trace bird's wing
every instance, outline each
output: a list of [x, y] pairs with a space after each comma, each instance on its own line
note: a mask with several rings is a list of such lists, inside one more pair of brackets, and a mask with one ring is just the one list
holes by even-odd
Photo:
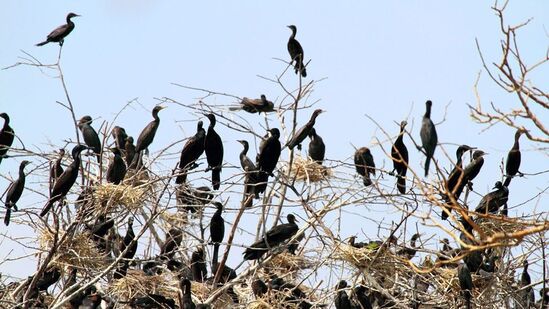
[[66, 30], [68, 26], [65, 24], [63, 25], [62, 25], [53, 30], [47, 37], [49, 39], [55, 39], [62, 35]]

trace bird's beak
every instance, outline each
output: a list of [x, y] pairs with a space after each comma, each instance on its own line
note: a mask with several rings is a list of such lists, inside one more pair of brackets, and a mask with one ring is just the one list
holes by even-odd
[[162, 110], [168, 107], [166, 106], [160, 106], [161, 111]]

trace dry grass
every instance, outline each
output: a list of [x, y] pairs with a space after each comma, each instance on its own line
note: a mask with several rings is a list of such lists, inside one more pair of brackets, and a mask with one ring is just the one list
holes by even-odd
[[130, 210], [140, 209], [148, 196], [147, 192], [151, 189], [149, 185], [141, 186], [135, 186], [124, 184], [115, 185], [108, 183], [97, 185], [94, 189], [94, 204], [95, 212], [100, 213], [114, 212], [119, 208]]
[[299, 181], [319, 182], [327, 179], [332, 176], [332, 172], [330, 168], [321, 165], [314, 161], [309, 158], [304, 158], [300, 156], [295, 156], [292, 166], [292, 175]]

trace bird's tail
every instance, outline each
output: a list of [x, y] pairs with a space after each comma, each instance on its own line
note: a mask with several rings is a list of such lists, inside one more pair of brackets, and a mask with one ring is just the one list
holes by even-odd
[[220, 178], [221, 168], [213, 168], [212, 171], [212, 186], [214, 190], [218, 190], [220, 186]]
[[185, 183], [187, 178], [187, 174], [186, 170], [182, 170], [180, 175], [177, 176], [176, 179], [175, 183], [177, 184], [181, 184]]
[[306, 67], [305, 66], [301, 58], [302, 57], [298, 57], [296, 60], [295, 66], [294, 67], [296, 75], [299, 71], [300, 72], [302, 77], [307, 77]]
[[429, 169], [431, 159], [432, 158], [428, 156], [426, 157], [425, 166], [425, 177], [429, 176], [428, 175]]
[[54, 201], [53, 202], [50, 198], [44, 207], [40, 214], [40, 217], [42, 217], [46, 215], [53, 205]]
[[217, 264], [218, 260], [218, 256], [219, 248], [220, 244], [218, 243], [214, 243], [214, 248], [212, 258], [212, 265]]
[[11, 214], [11, 208], [9, 207], [7, 207], [5, 216], [4, 221], [5, 225], [8, 226], [10, 222]]
[[443, 220], [447, 220], [447, 219], [449, 215], [448, 213], [451, 211], [451, 208], [447, 207], [444, 208], [449, 212], [447, 213], [446, 211], [442, 210], [441, 219]]
[[471, 293], [468, 289], [466, 292], [465, 290], [465, 295], [466, 309], [472, 309], [471, 300]]
[[46, 41], [42, 41], [44, 42], [41, 42], [35, 45], [36, 46], [42, 46], [50, 42]]
[[232, 111], [237, 111], [242, 110], [242, 107], [240, 106], [232, 106], [234, 107], [229, 107], [229, 110]]
[[406, 178], [400, 175], [398, 176], [397, 177], [397, 187], [398, 191], [402, 194], [405, 194], [406, 190]]
[[363, 182], [364, 186], [369, 186], [373, 183], [372, 182], [370, 178], [369, 175], [363, 177]]
[[506, 187], [508, 187], [511, 182], [512, 178], [512, 176], [507, 176], [505, 180], [503, 185]]

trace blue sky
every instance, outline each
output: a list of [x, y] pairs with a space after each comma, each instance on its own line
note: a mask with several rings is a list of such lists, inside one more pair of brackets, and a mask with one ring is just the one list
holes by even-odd
[[[77, 117], [90, 114], [99, 123], [110, 120], [130, 100], [137, 97], [142, 106], [135, 105], [120, 116], [118, 122], [135, 138], [150, 119], [150, 111], [157, 102], [154, 98], [170, 97], [185, 103], [193, 103], [202, 93], [175, 87], [171, 82], [249, 97], [258, 97], [262, 93], [279, 104], [283, 94], [280, 88], [258, 76], [273, 77], [283, 71], [284, 65], [274, 58], [288, 59], [286, 44], [290, 32], [286, 25], [295, 24], [298, 28], [297, 38], [304, 47], [306, 59], [311, 59], [308, 79], [320, 80], [309, 100], [328, 112], [318, 118], [316, 129], [327, 145], [327, 158], [344, 159], [352, 155], [354, 146], [371, 146], [375, 136], [384, 139], [383, 134], [364, 114], [372, 115], [391, 135], [399, 131], [396, 123], [407, 118], [414, 138], [419, 141], [419, 126], [426, 99], [434, 101], [432, 117], [436, 124], [442, 120], [447, 105], [446, 121], [437, 126], [439, 140], [453, 157], [455, 145], [464, 143], [481, 148], [489, 153], [482, 172], [475, 182], [477, 191], [486, 193], [501, 176], [499, 165], [512, 144], [514, 131], [500, 124], [483, 133], [484, 126], [471, 122], [466, 104], [476, 104], [473, 87], [482, 65], [474, 44], [477, 37], [488, 62], [498, 61], [500, 36], [497, 19], [488, 1], [431, 1], [415, 2], [393, 1], [351, 1], [337, 4], [314, 1], [244, 1], [240, 2], [212, 1], [191, 3], [180, 1], [57, 1], [53, 2], [7, 1], [0, 2], [0, 68], [16, 63], [24, 50], [45, 63], [55, 63], [59, 46], [55, 44], [35, 47], [52, 30], [63, 23], [68, 12], [82, 14], [75, 20], [76, 28], [66, 40], [63, 50], [62, 65]], [[29, 148], [51, 149], [47, 143], [62, 144], [65, 139], [74, 137], [74, 130], [68, 113], [54, 101], [66, 101], [59, 81], [29, 66], [0, 71], [0, 110], [9, 113], [16, 132]], [[507, 11], [507, 22], [514, 23], [533, 17], [531, 24], [518, 34], [524, 57], [532, 62], [543, 56], [547, 48], [547, 25], [543, 22], [549, 20], [549, 4], [544, 1], [512, 1]], [[151, 151], [158, 151], [167, 144], [194, 134], [196, 117], [187, 110], [173, 105], [161, 113], [162, 123]], [[518, 204], [531, 198], [549, 183], [546, 174], [512, 182], [510, 204]], [[478, 88], [484, 104], [492, 102], [503, 109], [518, 104], [514, 96], [505, 93], [494, 85], [483, 71]], [[523, 171], [531, 173], [548, 169], [547, 156], [529, 150], [540, 146], [523, 139]], [[225, 161], [238, 165], [239, 134], [220, 129], [226, 150]], [[5, 160], [0, 167], [1, 175], [15, 175], [19, 161]], [[412, 167], [422, 167], [423, 156], [413, 149], [407, 138]], [[378, 165], [389, 164], [379, 147], [371, 147]], [[233, 99], [225, 97], [208, 98], [208, 103], [223, 105], [234, 103]], [[43, 201], [29, 193], [21, 200], [40, 208]], [[533, 81], [540, 86], [549, 85], [549, 74], [541, 74]], [[530, 209], [547, 201], [546, 193], [526, 206]], [[304, 123], [310, 114], [310, 110], [299, 113], [299, 122]], [[296, 78], [292, 73], [284, 78], [289, 85], [296, 85]], [[444, 166], [450, 165], [438, 149], [437, 155]], [[244, 115], [256, 125], [262, 122], [253, 116]], [[24, 275], [29, 271], [9, 270], [15, 274]], [[10, 225], [10, 233], [15, 234], [19, 227]], [[7, 182], [0, 179], [0, 188], [7, 187]], [[357, 233], [349, 230], [341, 235]]]

